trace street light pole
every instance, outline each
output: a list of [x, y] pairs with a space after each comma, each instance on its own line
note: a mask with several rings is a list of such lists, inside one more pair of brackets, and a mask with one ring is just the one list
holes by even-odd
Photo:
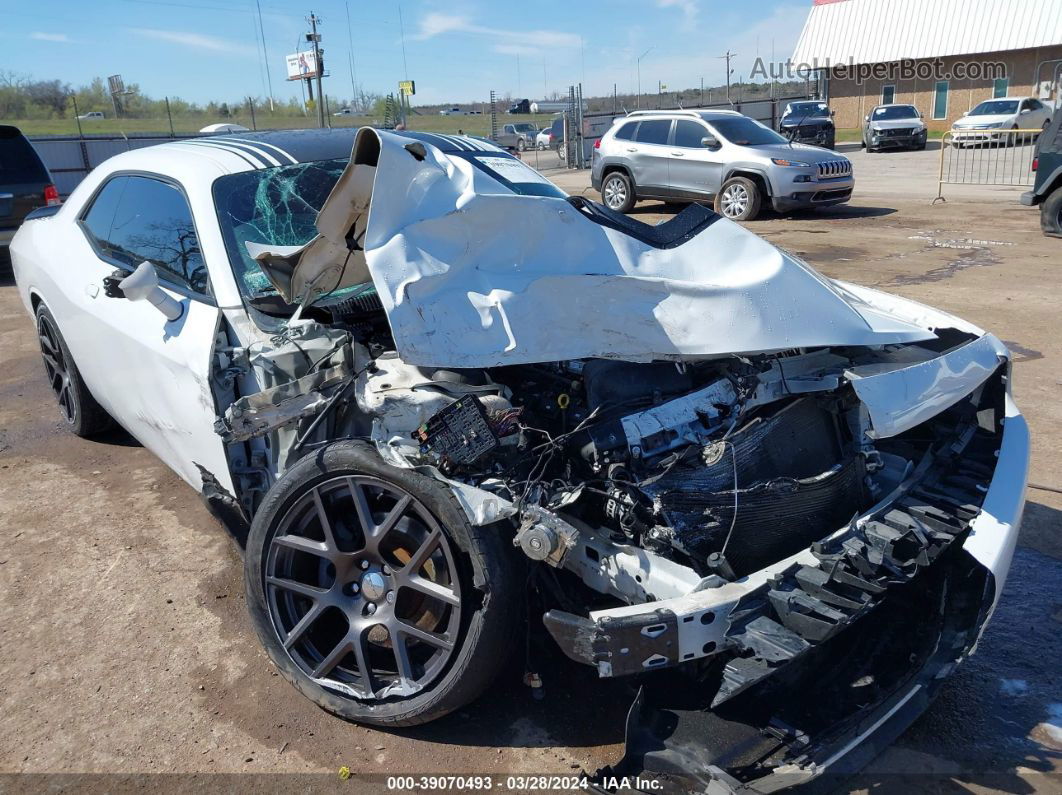
[[639, 110], [641, 106], [641, 98], [642, 94], [641, 90], [640, 71], [640, 61], [654, 48], [651, 46], [637, 58], [637, 87], [638, 91], [637, 106]]

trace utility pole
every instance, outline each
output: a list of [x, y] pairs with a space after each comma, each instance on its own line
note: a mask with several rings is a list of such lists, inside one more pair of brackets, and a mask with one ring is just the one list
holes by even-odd
[[322, 51], [319, 45], [321, 38], [317, 31], [317, 25], [321, 20], [312, 11], [308, 20], [311, 26], [311, 33], [306, 36], [312, 44], [315, 58], [317, 91], [317, 106], [319, 127], [325, 128], [324, 104], [324, 97], [322, 83], [322, 77], [324, 69]]
[[651, 46], [636, 59], [637, 67], [637, 91], [638, 95], [637, 100], [637, 108], [640, 109], [641, 98], [642, 94], [641, 90], [640, 67], [641, 60], [654, 48]]
[[702, 76], [700, 79], [700, 106], [704, 107], [704, 80]]
[[725, 55], [717, 57], [726, 60], [726, 94], [728, 103], [732, 104], [731, 97], [730, 79], [731, 73], [730, 63], [732, 58], [738, 54], [732, 53], [728, 50]]

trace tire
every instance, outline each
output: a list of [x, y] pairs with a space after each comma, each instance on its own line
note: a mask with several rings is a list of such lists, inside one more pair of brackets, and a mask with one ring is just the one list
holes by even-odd
[[604, 177], [601, 187], [602, 202], [610, 209], [622, 213], [628, 213], [634, 206], [637, 200], [632, 180], [624, 171], [612, 171]]
[[745, 177], [740, 177], [729, 178], [721, 187], [715, 198], [714, 207], [715, 211], [731, 220], [742, 221], [755, 219], [759, 214], [762, 203], [762, 194], [756, 183]]
[[1062, 237], [1062, 186], [1055, 188], [1047, 197], [1041, 205], [1041, 227], [1044, 234], [1051, 236]]
[[522, 152], [526, 150], [526, 143], [522, 137], [517, 139], [517, 151]]
[[46, 377], [58, 403], [60, 414], [68, 430], [82, 438], [93, 437], [112, 427], [113, 421], [104, 409], [97, 402], [84, 382], [54, 318], [49, 309], [42, 302], [35, 313], [36, 326]]
[[[268, 655], [285, 678], [320, 707], [342, 718], [372, 725], [399, 727], [427, 723], [469, 703], [485, 690], [505, 662], [522, 615], [522, 581], [510, 538], [496, 526], [472, 527], [448, 487], [423, 474], [386, 465], [369, 445], [354, 440], [334, 443], [298, 461], [268, 492], [251, 525], [245, 557], [245, 579], [251, 619]], [[328, 517], [328, 533], [319, 517]], [[361, 665], [352, 644], [359, 646]], [[371, 522], [374, 533], [363, 530]]]

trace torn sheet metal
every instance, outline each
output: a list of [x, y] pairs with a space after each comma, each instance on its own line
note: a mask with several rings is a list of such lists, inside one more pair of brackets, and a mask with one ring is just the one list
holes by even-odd
[[215, 429], [226, 443], [241, 441], [263, 435], [297, 420], [315, 414], [323, 408], [331, 394], [329, 390], [349, 379], [353, 374], [353, 363], [348, 354], [338, 365], [313, 372], [293, 381], [286, 382], [239, 399], [226, 410], [224, 417], [215, 423]]
[[403, 136], [367, 128], [359, 132], [349, 166], [317, 218], [320, 235], [300, 252], [288, 293], [301, 300], [366, 279], [359, 251], [349, 261], [339, 262], [341, 244], [356, 239], [364, 252], [364, 266], [379, 291], [400, 354], [408, 363], [434, 366], [479, 367], [585, 358], [613, 358], [639, 361], [691, 358], [827, 345], [879, 345], [931, 339], [933, 333], [868, 305], [852, 292], [844, 292], [805, 264], [730, 221], [720, 218], [681, 244], [664, 249], [595, 222], [563, 198], [515, 193], [480, 163], [506, 157], [488, 150], [465, 157], [450, 156], [427, 144], [411, 153]]
[[873, 438], [885, 438], [897, 435], [930, 419], [965, 397], [984, 382], [1007, 358], [1007, 349], [994, 335], [986, 335], [937, 357], [912, 365], [886, 369], [879, 365], [857, 367], [846, 371], [846, 376], [869, 413], [871, 425], [868, 435]]

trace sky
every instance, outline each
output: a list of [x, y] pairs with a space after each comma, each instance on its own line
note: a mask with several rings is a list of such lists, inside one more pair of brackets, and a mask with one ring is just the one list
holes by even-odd
[[303, 48], [309, 11], [318, 14], [328, 76], [324, 87], [329, 96], [350, 97], [354, 80], [365, 90], [385, 94], [396, 90], [399, 79], [416, 80], [415, 104], [484, 101], [492, 89], [500, 96], [539, 98], [582, 81], [586, 96], [611, 94], [615, 82], [620, 92], [637, 91], [639, 55], [642, 92], [655, 92], [659, 80], [672, 90], [725, 82], [724, 51], [738, 53], [732, 64], [735, 79], [748, 79], [756, 58], [784, 60], [792, 53], [812, 0], [583, 0], [537, 0], [516, 4], [485, 0], [375, 0], [305, 0], [301, 3], [261, 0], [261, 28], [255, 0], [54, 0], [38, 5], [20, 0], [0, 0], [0, 68], [40, 79], [59, 79], [75, 86], [116, 73], [151, 97], [171, 96], [199, 102], [268, 95], [266, 63], [274, 97], [300, 96], [299, 84], [286, 81], [285, 55]]

